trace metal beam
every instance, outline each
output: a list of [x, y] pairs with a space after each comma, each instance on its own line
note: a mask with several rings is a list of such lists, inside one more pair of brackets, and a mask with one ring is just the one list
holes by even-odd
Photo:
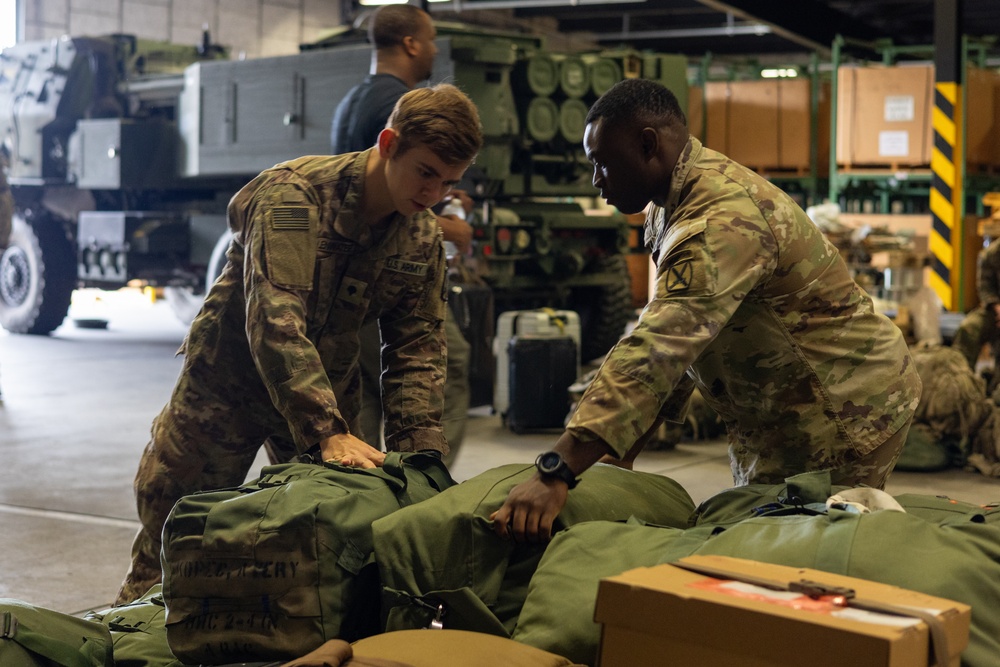
[[755, 23], [751, 24], [728, 25], [719, 27], [633, 31], [625, 30], [613, 33], [598, 33], [592, 34], [598, 41], [660, 39], [702, 37], [760, 36], [772, 33], [771, 27], [763, 24]]
[[585, 5], [633, 4], [645, 2], [647, 0], [450, 0], [444, 1], [428, 0], [431, 4], [431, 8], [459, 12], [463, 10], [470, 11], [490, 9], [525, 9], [559, 7], [569, 7]]
[[844, 13], [832, 9], [826, 4], [813, 0], [797, 0], [792, 8], [786, 0], [695, 0], [701, 4], [724, 13], [730, 13], [745, 20], [763, 23], [771, 27], [773, 33], [820, 53], [829, 54], [831, 45], [838, 34], [851, 36], [852, 45], [861, 47], [865, 50], [875, 52], [874, 44], [865, 44], [881, 37], [872, 30]]

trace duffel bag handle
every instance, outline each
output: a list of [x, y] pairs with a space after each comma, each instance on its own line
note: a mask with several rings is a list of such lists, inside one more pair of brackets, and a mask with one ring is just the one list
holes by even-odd
[[403, 467], [404, 463], [411, 468], [417, 470], [425, 476], [437, 491], [442, 491], [456, 484], [443, 461], [435, 455], [417, 452], [400, 453], [396, 452], [388, 452], [383, 467], [390, 474], [402, 480], [403, 484], [406, 485], [406, 477]]
[[[407, 480], [404, 465], [423, 474], [437, 491], [442, 491], [456, 484], [444, 463], [437, 456], [419, 452], [388, 452], [380, 469], [368, 469], [340, 466], [339, 464], [323, 462], [316, 447], [301, 455], [295, 460], [302, 462], [318, 463], [328, 468], [379, 476], [391, 486], [397, 495], [406, 494]], [[274, 483], [284, 483], [286, 479], [276, 480], [268, 480]]]

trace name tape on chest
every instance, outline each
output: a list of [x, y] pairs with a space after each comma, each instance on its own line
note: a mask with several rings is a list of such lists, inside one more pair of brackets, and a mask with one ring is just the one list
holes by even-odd
[[348, 241], [338, 241], [326, 239], [320, 239], [318, 243], [319, 250], [326, 253], [347, 254], [353, 254], [356, 250], [357, 246], [355, 243]]
[[396, 258], [390, 258], [386, 260], [385, 269], [391, 271], [421, 277], [426, 275], [429, 268], [428, 264], [403, 260]]
[[304, 206], [279, 206], [272, 209], [271, 216], [271, 224], [273, 229], [277, 231], [309, 231], [310, 226], [309, 219], [309, 208]]

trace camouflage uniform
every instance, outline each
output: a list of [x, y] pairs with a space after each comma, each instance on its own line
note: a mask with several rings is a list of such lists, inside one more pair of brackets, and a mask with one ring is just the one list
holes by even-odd
[[260, 446], [267, 440], [271, 454], [284, 461], [333, 434], [352, 432], [359, 408], [358, 335], [363, 323], [378, 317], [383, 339], [383, 390], [387, 448], [400, 451], [433, 450], [448, 452], [440, 424], [446, 356], [444, 332], [446, 266], [441, 231], [433, 217], [425, 212], [406, 219], [396, 214], [381, 235], [358, 216], [369, 151], [338, 156], [301, 158], [269, 168], [234, 196], [229, 206], [229, 224], [235, 234], [225, 269], [209, 295], [184, 344], [185, 362], [171, 399], [152, 425], [152, 438], [143, 455], [134, 484], [142, 527], [133, 547], [133, 565], [119, 595], [118, 604], [142, 595], [159, 577], [160, 530], [175, 501], [198, 490], [236, 486], [244, 481]]
[[951, 346], [961, 352], [968, 362], [970, 367], [974, 370], [984, 344], [993, 342], [997, 336], [996, 319], [994, 315], [994, 305], [1000, 304], [1000, 243], [993, 242], [979, 253], [977, 264], [977, 280], [979, 305], [967, 314], [957, 330]]
[[735, 484], [777, 483], [793, 473], [829, 469], [839, 483], [868, 483], [881, 487], [895, 461], [920, 397], [920, 380], [897, 326], [874, 311], [871, 300], [852, 279], [838, 252], [787, 195], [761, 177], [691, 138], [677, 160], [665, 208], [651, 207], [646, 220], [646, 238], [658, 267], [655, 298], [646, 306], [634, 331], [619, 342], [609, 355], [567, 427], [571, 434], [585, 442], [600, 437], [621, 457], [660, 415], [675, 421], [695, 384], [726, 423]]

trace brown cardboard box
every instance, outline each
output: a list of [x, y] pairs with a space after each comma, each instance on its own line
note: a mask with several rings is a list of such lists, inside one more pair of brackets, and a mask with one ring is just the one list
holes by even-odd
[[[708, 82], [704, 89], [704, 103], [696, 105], [689, 101], [689, 112], [701, 114], [704, 109], [706, 120], [703, 127], [700, 118], [688, 120], [691, 131], [709, 147], [748, 167], [765, 171], [791, 171], [804, 174], [810, 170], [811, 96], [811, 82], [806, 78]], [[825, 168], [829, 153], [829, 120], [819, 123], [817, 135], [820, 168]], [[827, 85], [820, 90], [818, 117], [828, 119], [830, 111]], [[702, 89], [692, 89], [692, 94], [700, 94]]]
[[1000, 102], [1000, 73], [988, 69], [968, 67], [966, 79], [966, 161], [969, 165], [980, 166], [995, 166], [1000, 164]]
[[[928, 626], [920, 620], [823, 605], [802, 595], [769, 591], [668, 565], [636, 569], [600, 581], [594, 620], [602, 625], [598, 667], [633, 667], [641, 665], [696, 665], [700, 667], [780, 667], [804, 664], [820, 667], [918, 667], [930, 665]], [[858, 600], [874, 600], [933, 611], [944, 624], [949, 666], [958, 666], [968, 638], [972, 610], [967, 605], [879, 583], [809, 569], [788, 567], [720, 556], [692, 556], [679, 562], [726, 572], [736, 579], [748, 577], [781, 582], [809, 581], [853, 589]], [[815, 606], [814, 611], [796, 607]]]
[[776, 79], [748, 81], [734, 81], [729, 84], [728, 129], [728, 146], [725, 152], [733, 160], [751, 168], [778, 168], [780, 162], [778, 152], [779, 136], [779, 87]]
[[932, 117], [934, 86], [934, 71], [931, 65], [887, 67], [880, 66], [858, 67], [841, 66], [838, 72], [837, 163], [850, 166], [916, 166], [929, 164], [932, 144]]
[[711, 149], [728, 154], [728, 102], [729, 86], [728, 82], [707, 82], [704, 87], [704, 105], [706, 117], [703, 130], [705, 135], [704, 144]]
[[702, 86], [689, 86], [688, 93], [688, 100], [687, 117], [689, 132], [704, 143], [704, 120], [703, 116], [704, 108], [704, 92]]

